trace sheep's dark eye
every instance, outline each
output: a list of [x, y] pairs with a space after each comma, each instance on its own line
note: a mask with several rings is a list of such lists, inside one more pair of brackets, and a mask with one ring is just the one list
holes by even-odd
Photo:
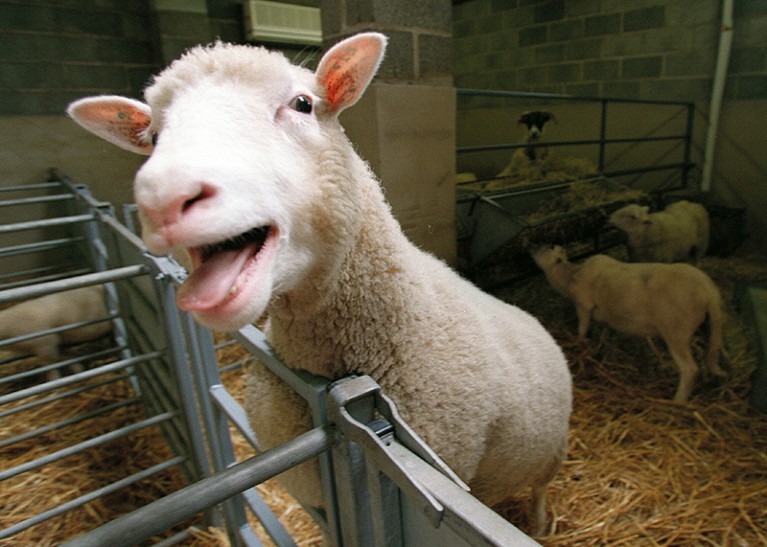
[[299, 112], [308, 114], [312, 112], [313, 107], [313, 103], [311, 98], [305, 95], [299, 95], [291, 101], [289, 106], [293, 109]]
[[151, 142], [152, 146], [156, 146], [158, 141], [158, 134], [156, 131], [151, 133]]

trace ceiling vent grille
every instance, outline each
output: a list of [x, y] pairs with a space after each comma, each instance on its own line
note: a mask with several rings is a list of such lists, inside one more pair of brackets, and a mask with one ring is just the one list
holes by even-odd
[[288, 44], [321, 45], [322, 41], [322, 34], [320, 14], [319, 8], [286, 4], [278, 2], [262, 0], [248, 0], [245, 4], [245, 14], [246, 36], [248, 40]]

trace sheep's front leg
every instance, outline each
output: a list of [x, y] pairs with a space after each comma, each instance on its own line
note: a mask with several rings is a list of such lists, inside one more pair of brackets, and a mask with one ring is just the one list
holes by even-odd
[[679, 370], [680, 377], [677, 390], [673, 400], [676, 402], [686, 402], [689, 398], [692, 392], [698, 372], [698, 367], [693, 358], [689, 347], [683, 348], [669, 348], [670, 353], [676, 364]]
[[535, 535], [540, 536], [545, 536], [548, 532], [548, 521], [546, 497], [547, 484], [540, 486], [533, 486], [533, 494], [532, 505], [535, 518]]
[[576, 305], [576, 309], [578, 320], [578, 337], [584, 338], [587, 336], [590, 324], [591, 319], [591, 315], [593, 308], [580, 305]]

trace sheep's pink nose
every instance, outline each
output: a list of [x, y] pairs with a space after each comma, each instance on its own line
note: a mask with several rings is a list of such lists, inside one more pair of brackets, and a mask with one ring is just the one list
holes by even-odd
[[137, 199], [138, 204], [145, 216], [157, 227], [168, 227], [180, 223], [200, 205], [215, 195], [215, 187], [205, 183], [200, 183], [189, 185], [172, 193], [161, 196], [156, 195], [146, 196]]

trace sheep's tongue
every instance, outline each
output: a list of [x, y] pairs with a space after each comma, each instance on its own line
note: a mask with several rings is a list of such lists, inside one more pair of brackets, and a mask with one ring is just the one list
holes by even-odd
[[179, 289], [177, 296], [177, 304], [180, 309], [191, 311], [208, 309], [221, 304], [229, 297], [246, 262], [256, 253], [257, 245], [254, 243], [238, 250], [222, 251], [215, 254], [195, 269]]

